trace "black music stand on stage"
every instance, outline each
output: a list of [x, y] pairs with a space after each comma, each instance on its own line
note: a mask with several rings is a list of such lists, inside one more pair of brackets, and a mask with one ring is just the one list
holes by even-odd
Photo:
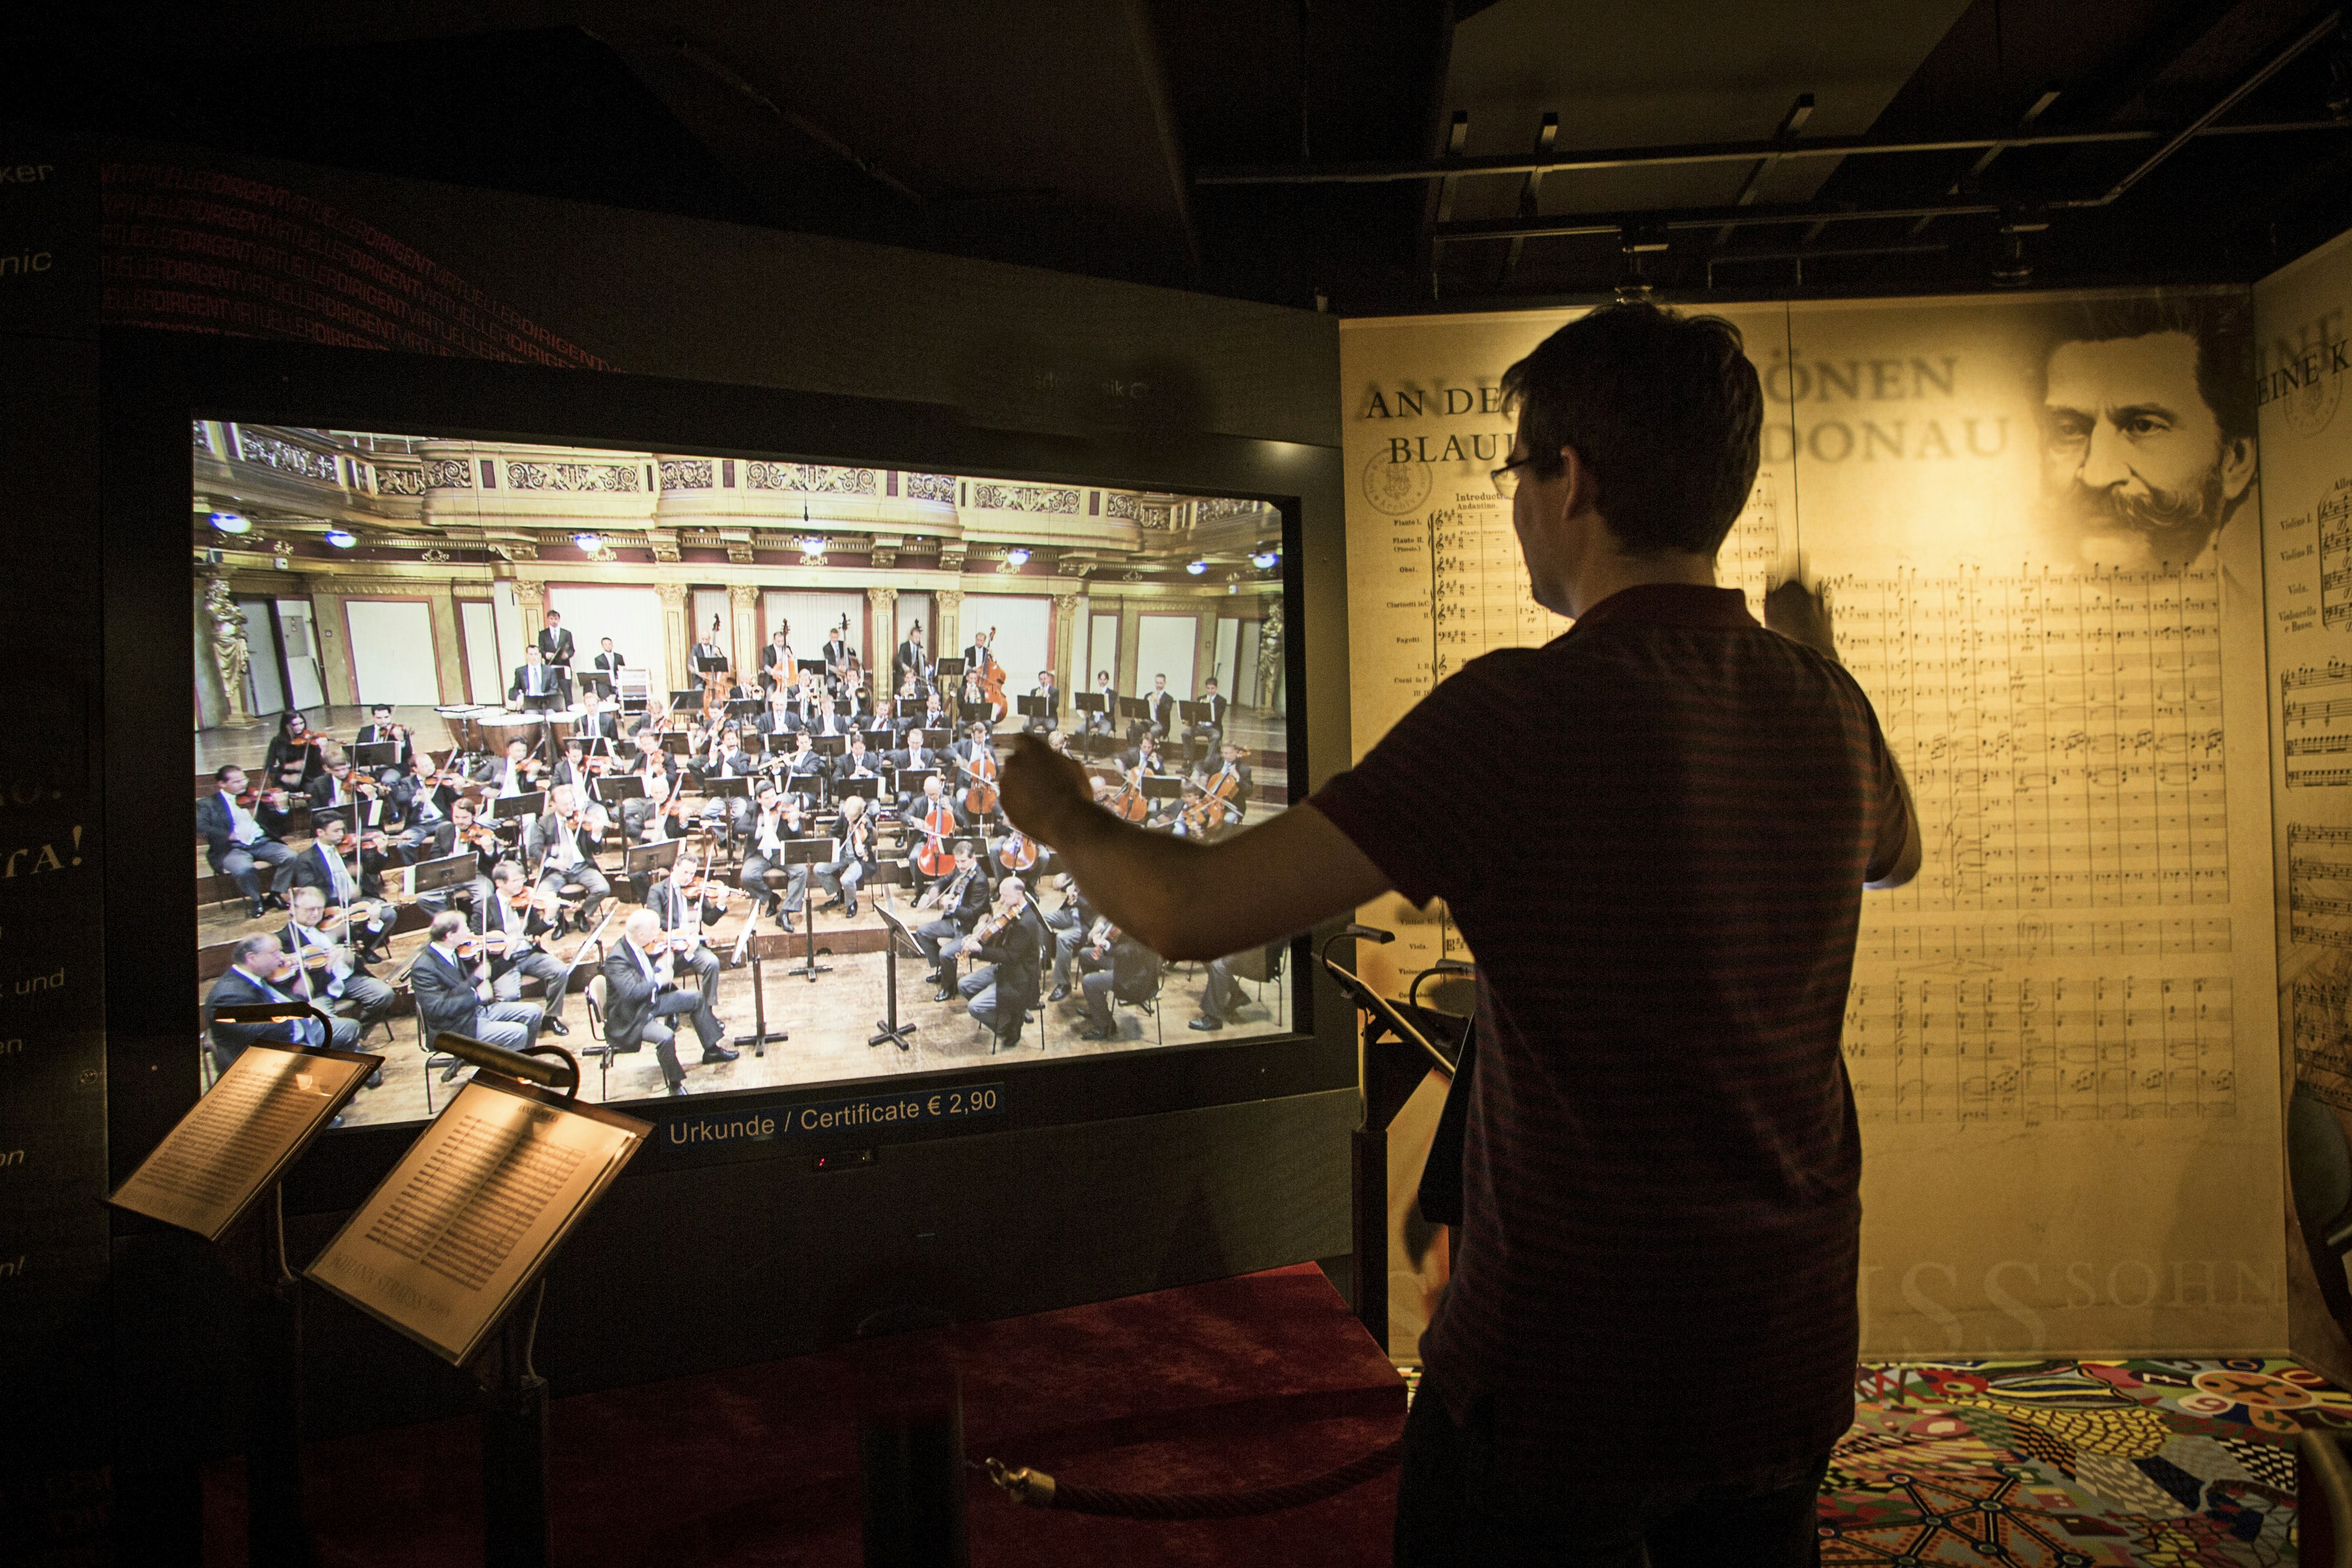
[[545, 792], [541, 790], [507, 797], [497, 797], [492, 800], [490, 816], [495, 823], [538, 816], [545, 810]]
[[[736, 1037], [733, 1043], [736, 1047], [752, 1046], [755, 1057], [764, 1058], [764, 1046], [771, 1041], [781, 1043], [789, 1040], [789, 1033], [780, 1028], [772, 1031], [766, 1023], [764, 1006], [763, 962], [772, 958], [790, 959], [791, 936], [787, 931], [761, 932], [752, 931], [745, 946], [751, 968], [755, 1006], [755, 1031]], [[756, 909], [751, 918], [757, 920]]]
[[470, 885], [478, 874], [478, 858], [469, 847], [443, 858], [417, 863], [411, 868], [410, 891], [416, 897]]
[[353, 768], [373, 773], [383, 768], [397, 766], [398, 742], [387, 741], [355, 744], [350, 749], [350, 758]]
[[889, 1040], [903, 1052], [911, 1052], [913, 1043], [907, 1037], [918, 1029], [918, 1025], [898, 1023], [898, 942], [904, 940], [911, 952], [920, 950], [902, 918], [894, 911], [877, 905], [877, 912], [886, 924], [886, 1016], [877, 1022], [877, 1033], [869, 1038], [869, 1048]]
[[[782, 866], [803, 865], [810, 868], [813, 880], [815, 868], [830, 864], [834, 857], [833, 839], [820, 837], [786, 840], [783, 846]], [[804, 976], [812, 984], [821, 973], [832, 973], [833, 965], [818, 963], [815, 929], [817, 911], [815, 900], [804, 900], [803, 911], [805, 938], [804, 963], [788, 973]], [[787, 933], [776, 933], [780, 938], [788, 941]]]
[[667, 871], [676, 861], [682, 847], [682, 839], [667, 839], [658, 843], [625, 847], [623, 872], [636, 902], [643, 903], [654, 874]]
[[1047, 700], [1032, 695], [1022, 695], [1015, 698], [1015, 712], [1024, 718], [1033, 720], [1053, 718]]

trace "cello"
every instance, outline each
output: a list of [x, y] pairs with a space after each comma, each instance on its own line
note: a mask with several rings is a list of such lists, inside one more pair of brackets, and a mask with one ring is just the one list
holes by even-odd
[[910, 815], [907, 820], [925, 833], [925, 842], [915, 850], [913, 858], [919, 870], [927, 877], [937, 878], [946, 875], [953, 867], [953, 854], [948, 841], [957, 829], [952, 809], [942, 800], [918, 815]]
[[1036, 842], [1017, 828], [997, 848], [997, 858], [1009, 873], [1025, 873], [1037, 863], [1039, 854]]
[[1140, 763], [1125, 772], [1125, 784], [1107, 803], [1108, 808], [1115, 815], [1130, 823], [1140, 823], [1149, 816], [1150, 805], [1139, 786], [1145, 770]]
[[964, 804], [967, 812], [975, 816], [986, 816], [995, 811], [999, 799], [999, 792], [996, 787], [997, 765], [992, 746], [982, 741], [980, 754], [970, 763], [959, 763], [959, 769], [970, 776], [972, 781], [965, 794]]

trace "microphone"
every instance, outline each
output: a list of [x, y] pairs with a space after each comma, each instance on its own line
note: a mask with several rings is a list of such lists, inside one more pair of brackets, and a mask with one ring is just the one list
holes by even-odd
[[1395, 940], [1395, 933], [1391, 931], [1358, 923], [1350, 922], [1338, 934], [1342, 937], [1369, 940], [1380, 944], [1386, 944]]

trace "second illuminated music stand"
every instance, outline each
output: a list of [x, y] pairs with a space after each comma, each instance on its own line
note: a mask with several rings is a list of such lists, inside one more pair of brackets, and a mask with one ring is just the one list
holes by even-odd
[[908, 1038], [919, 1026], [898, 1023], [898, 960], [899, 941], [904, 940], [910, 951], [921, 951], [902, 918], [893, 910], [877, 905], [877, 912], [886, 924], [886, 1016], [877, 1022], [877, 1032], [868, 1039], [869, 1048], [889, 1040], [903, 1052], [911, 1052], [913, 1043]]
[[[755, 1008], [754, 1032], [736, 1037], [732, 1044], [738, 1047], [751, 1045], [755, 1057], [764, 1058], [764, 1046], [771, 1041], [782, 1043], [789, 1039], [788, 1032], [781, 1028], [772, 1030], [766, 1023], [764, 1006], [763, 965], [766, 960], [790, 957], [791, 934], [783, 931], [763, 932], [753, 931], [745, 944], [751, 969]], [[751, 918], [757, 919], [756, 908]]]

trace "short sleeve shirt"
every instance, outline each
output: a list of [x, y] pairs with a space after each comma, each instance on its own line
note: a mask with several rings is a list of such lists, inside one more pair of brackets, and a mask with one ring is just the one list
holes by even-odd
[[1652, 584], [1612, 595], [1546, 647], [1490, 653], [1447, 679], [1312, 801], [1415, 903], [1442, 896], [1477, 960], [1479, 1046], [1464, 1155], [1465, 1209], [1447, 1298], [1423, 1346], [1428, 1384], [1460, 1421], [1484, 1404], [1498, 1467], [1706, 1482], [1754, 1477], [1820, 1454], [1850, 1425], [1857, 1332], [1860, 1137], [1839, 1046], [1864, 883], [1892, 873], [1910, 831], [1898, 773], [1866, 697], [1836, 663], [1757, 625], [1736, 590]]

